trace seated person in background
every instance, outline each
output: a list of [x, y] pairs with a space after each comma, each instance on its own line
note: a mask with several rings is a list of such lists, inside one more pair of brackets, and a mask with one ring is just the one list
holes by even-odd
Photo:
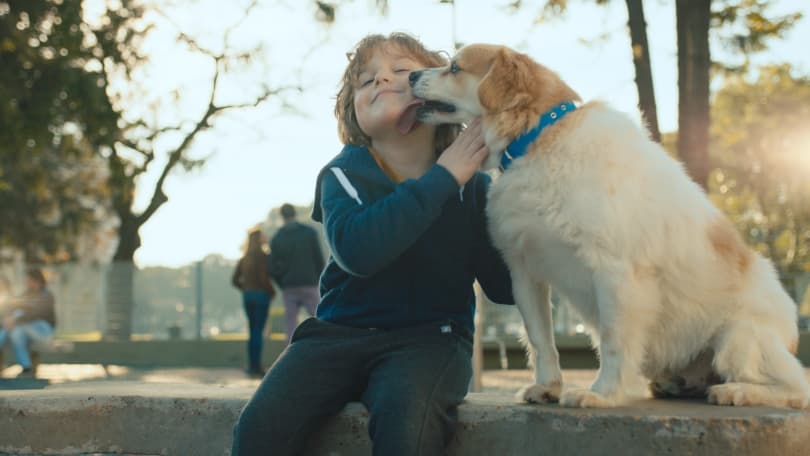
[[37, 268], [32, 268], [26, 271], [26, 289], [23, 295], [10, 301], [6, 308], [2, 318], [2, 327], [0, 327], [0, 351], [9, 341], [17, 361], [23, 369], [19, 376], [23, 377], [34, 377], [34, 372], [32, 366], [30, 351], [30, 343], [49, 339], [53, 336], [55, 323], [54, 297], [47, 288], [47, 283], [41, 270]]

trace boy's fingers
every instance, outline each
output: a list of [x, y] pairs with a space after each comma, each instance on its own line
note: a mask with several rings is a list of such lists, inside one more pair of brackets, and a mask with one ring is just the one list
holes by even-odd
[[487, 155], [484, 151], [479, 151], [475, 156], [475, 162], [479, 164], [479, 165], [483, 162]]
[[481, 129], [480, 124], [474, 124], [463, 131], [459, 138], [462, 139], [464, 145], [476, 145], [479, 140], [483, 140], [480, 133]]
[[487, 146], [483, 144], [482, 144], [480, 148], [475, 152], [474, 156], [476, 160], [479, 164], [483, 162], [488, 155], [489, 154], [489, 150]]

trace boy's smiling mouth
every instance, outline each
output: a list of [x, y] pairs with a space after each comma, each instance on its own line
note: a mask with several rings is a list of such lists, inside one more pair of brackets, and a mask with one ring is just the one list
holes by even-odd
[[382, 95], [384, 94], [393, 93], [402, 93], [402, 91], [401, 90], [389, 89], [383, 89], [376, 93], [373, 98], [371, 102], [372, 103], [376, 102], [377, 98]]

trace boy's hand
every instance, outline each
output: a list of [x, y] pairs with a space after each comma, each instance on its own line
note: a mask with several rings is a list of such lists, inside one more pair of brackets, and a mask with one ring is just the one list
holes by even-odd
[[475, 173], [489, 154], [489, 150], [484, 143], [480, 121], [480, 118], [476, 118], [468, 127], [463, 130], [455, 140], [440, 156], [437, 163], [445, 168], [453, 175], [459, 186], [463, 186]]

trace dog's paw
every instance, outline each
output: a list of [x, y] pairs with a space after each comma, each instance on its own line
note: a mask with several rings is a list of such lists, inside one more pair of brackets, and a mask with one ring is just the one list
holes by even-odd
[[559, 401], [561, 406], [573, 408], [606, 408], [616, 406], [615, 402], [600, 394], [587, 389], [572, 389], [564, 392], [561, 396]]
[[524, 401], [528, 403], [555, 403], [559, 401], [562, 388], [561, 382], [557, 381], [547, 385], [535, 384], [528, 385], [524, 387], [517, 392], [516, 397], [519, 401]]
[[810, 398], [805, 394], [796, 394], [792, 392], [786, 392], [774, 391], [760, 385], [755, 385], [744, 383], [726, 383], [724, 384], [716, 385], [709, 388], [708, 397], [708, 402], [712, 404], [721, 405], [746, 406], [755, 406], [759, 405], [794, 408], [801, 409], [807, 408], [810, 404]]
[[757, 402], [751, 393], [751, 389], [747, 387], [748, 385], [737, 383], [727, 383], [710, 387], [708, 391], [708, 402], [712, 404], [721, 405], [725, 405], [744, 406], [753, 405]]

